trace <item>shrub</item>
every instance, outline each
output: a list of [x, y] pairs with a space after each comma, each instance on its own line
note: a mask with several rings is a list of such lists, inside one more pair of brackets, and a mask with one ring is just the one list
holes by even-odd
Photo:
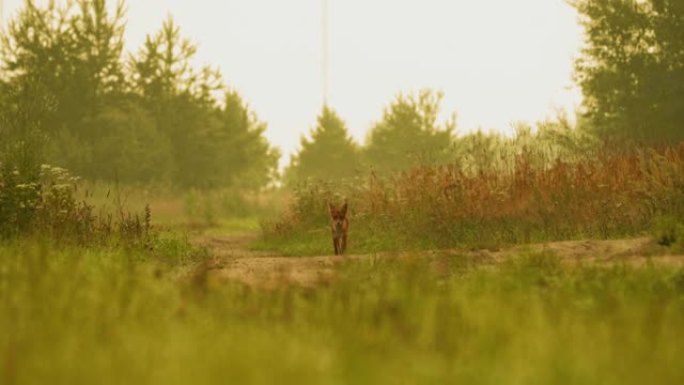
[[78, 178], [73, 176], [65, 169], [42, 164], [36, 176], [22, 174], [19, 170], [6, 164], [0, 166], [0, 235], [6, 238], [34, 234], [44, 235], [61, 240], [71, 240], [80, 243], [88, 243], [107, 240], [113, 237], [128, 244], [144, 244], [149, 241], [151, 226], [151, 213], [148, 206], [143, 214], [133, 214], [120, 209], [117, 215], [105, 214], [97, 215], [93, 206], [84, 201], [79, 201], [76, 197]]
[[684, 251], [684, 224], [674, 216], [670, 215], [667, 215], [655, 218], [652, 230], [653, 236], [660, 245], [670, 247], [677, 251]]

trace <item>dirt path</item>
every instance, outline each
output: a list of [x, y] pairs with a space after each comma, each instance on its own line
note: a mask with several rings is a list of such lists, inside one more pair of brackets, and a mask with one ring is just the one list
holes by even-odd
[[328, 282], [332, 279], [338, 266], [349, 261], [371, 261], [375, 259], [396, 258], [424, 258], [439, 272], [447, 261], [458, 255], [464, 261], [478, 265], [497, 264], [515, 255], [526, 252], [537, 252], [548, 251], [560, 257], [568, 264], [585, 263], [611, 264], [624, 263], [636, 266], [643, 266], [649, 263], [670, 265], [684, 267], [684, 255], [668, 255], [665, 250], [648, 237], [619, 240], [592, 240], [556, 242], [527, 245], [495, 250], [447, 250], [416, 252], [387, 252], [362, 255], [334, 256], [303, 256], [287, 257], [267, 252], [256, 252], [248, 249], [248, 244], [256, 238], [256, 234], [244, 233], [221, 236], [199, 237], [196, 242], [208, 248], [214, 257], [210, 267], [212, 276], [220, 280], [237, 281], [251, 286], [269, 288], [289, 284], [311, 286]]

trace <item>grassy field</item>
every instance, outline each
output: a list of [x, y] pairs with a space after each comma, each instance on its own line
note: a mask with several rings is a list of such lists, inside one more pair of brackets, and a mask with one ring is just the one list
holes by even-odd
[[168, 384], [206, 383], [389, 384], [427, 383], [514, 384], [610, 384], [681, 383], [684, 379], [684, 269], [651, 265], [639, 269], [616, 263], [610, 266], [566, 265], [552, 254], [523, 254], [497, 266], [482, 267], [465, 257], [445, 256], [435, 270], [418, 254], [406, 254], [406, 258], [344, 263], [335, 278], [314, 288], [286, 285], [267, 290], [217, 280], [212, 274], [208, 255], [170, 247], [152, 252], [135, 249], [60, 247], [51, 242], [17, 241], [0, 247], [0, 384], [119, 384], [123, 383]]
[[[134, 189], [122, 198], [101, 192], [84, 203], [66, 170], [46, 168], [47, 179], [29, 185], [7, 178], [4, 188], [0, 244], [0, 384], [185, 384], [189, 383], [288, 384], [531, 384], [631, 384], [684, 382], [684, 271], [681, 254], [684, 249], [684, 193], [684, 147], [632, 157], [602, 159], [595, 164], [560, 164], [523, 173], [464, 175], [447, 168], [421, 168], [370, 184], [349, 184], [352, 211], [349, 254], [369, 254], [332, 258], [325, 202], [335, 197], [325, 185], [295, 192], [288, 211], [276, 218], [266, 196], [240, 200], [230, 191], [188, 192], [180, 197]], [[602, 244], [593, 243], [592, 254], [570, 260], [545, 248], [517, 247], [486, 263], [478, 254], [529, 241], [638, 235], [652, 233], [646, 241], [626, 242], [606, 256]], [[451, 195], [433, 187], [458, 182], [459, 194]], [[621, 257], [627, 249], [641, 253], [639, 263]], [[257, 215], [269, 217], [271, 221], [258, 221]]]

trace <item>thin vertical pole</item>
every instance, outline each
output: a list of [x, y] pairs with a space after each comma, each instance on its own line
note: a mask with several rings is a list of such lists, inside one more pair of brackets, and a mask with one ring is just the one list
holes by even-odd
[[321, 61], [322, 69], [321, 67], [322, 85], [322, 96], [323, 106], [328, 106], [329, 88], [329, 0], [321, 0], [321, 17]]

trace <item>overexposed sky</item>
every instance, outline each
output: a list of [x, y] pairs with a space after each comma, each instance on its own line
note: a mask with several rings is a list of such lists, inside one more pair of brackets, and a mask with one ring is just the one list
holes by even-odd
[[[538, 120], [553, 114], [556, 108], [573, 109], [582, 99], [571, 79], [573, 60], [579, 50], [582, 34], [575, 11], [562, 0], [329, 0], [329, 103], [346, 121], [353, 136], [362, 143], [370, 126], [381, 117], [383, 109], [399, 91], [409, 92], [428, 87], [444, 91], [444, 116], [457, 112], [457, 131], [463, 133], [479, 128], [510, 132], [512, 122]], [[285, 152], [284, 162], [298, 148], [299, 138], [313, 127], [322, 104], [321, 47], [321, 0], [128, 0], [127, 49], [137, 51], [147, 34], [156, 32], [168, 14], [172, 15], [181, 27], [182, 34], [199, 44], [198, 63], [219, 66], [227, 83], [237, 89], [261, 119], [268, 123], [267, 138]], [[15, 13], [22, 0], [4, 0], [5, 21]]]

